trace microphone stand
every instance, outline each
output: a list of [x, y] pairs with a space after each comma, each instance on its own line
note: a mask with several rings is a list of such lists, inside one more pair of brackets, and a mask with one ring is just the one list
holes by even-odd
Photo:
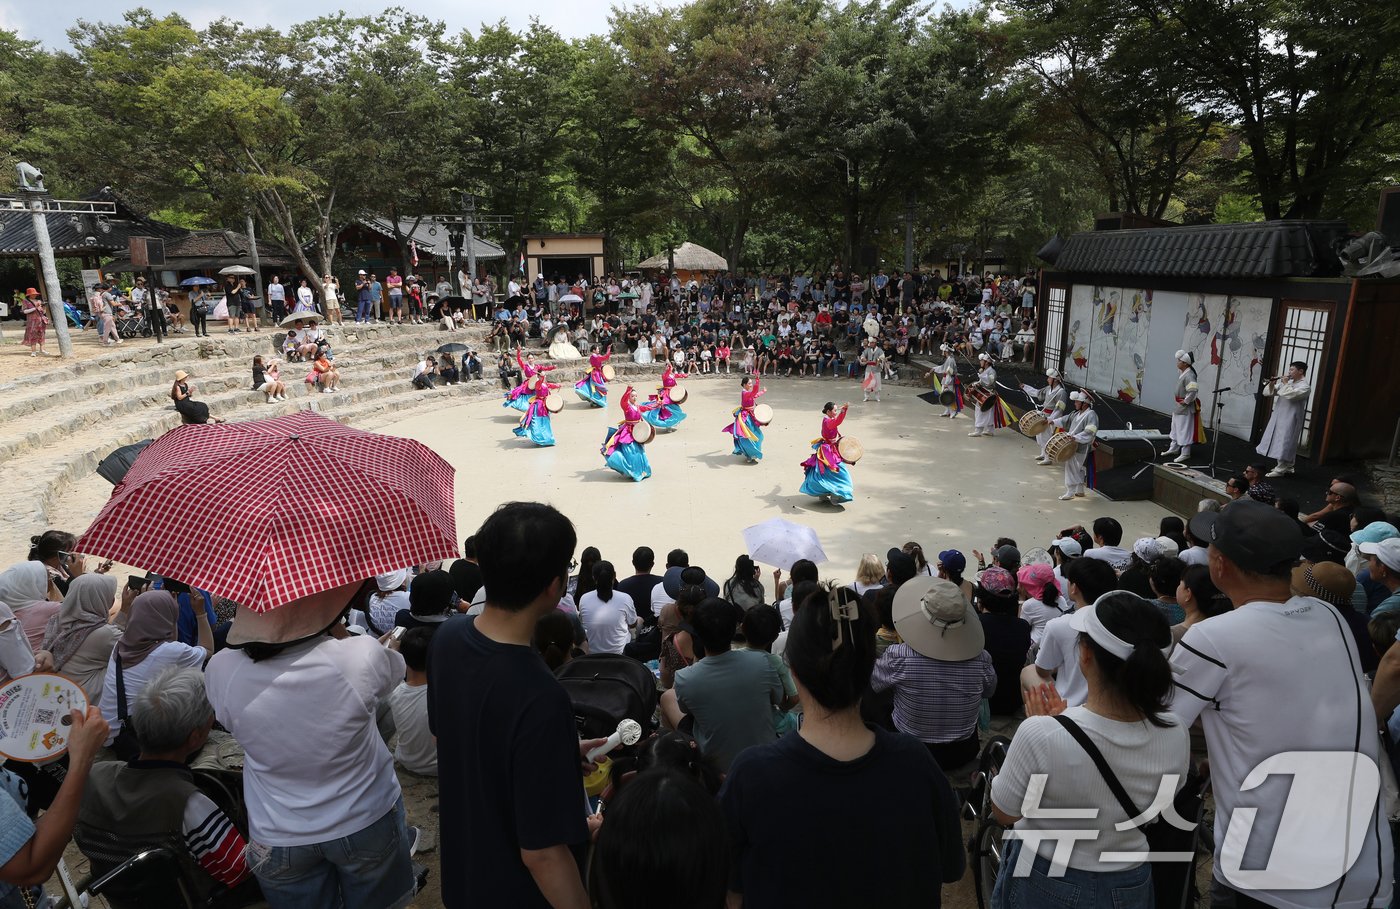
[[1208, 474], [1212, 479], [1216, 479], [1217, 462], [1220, 433], [1219, 426], [1225, 402], [1222, 395], [1232, 389], [1228, 388], [1213, 390], [1212, 417], [1211, 426], [1214, 437], [1212, 445], [1212, 454], [1209, 465], [1188, 465], [1191, 469], [1200, 470]]

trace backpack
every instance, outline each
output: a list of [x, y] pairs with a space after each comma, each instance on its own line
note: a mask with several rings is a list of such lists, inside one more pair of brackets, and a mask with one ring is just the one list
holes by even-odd
[[656, 678], [646, 665], [630, 657], [616, 654], [589, 654], [572, 660], [559, 668], [555, 674], [572, 702], [580, 738], [604, 738], [615, 732], [620, 721], [628, 717], [641, 724], [645, 737], [655, 730], [659, 697]]

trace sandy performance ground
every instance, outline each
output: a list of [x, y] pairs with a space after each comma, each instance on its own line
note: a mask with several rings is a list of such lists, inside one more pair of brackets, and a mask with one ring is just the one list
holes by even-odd
[[[390, 424], [381, 431], [422, 440], [457, 467], [457, 517], [462, 537], [469, 535], [498, 504], [517, 499], [548, 501], [561, 509], [578, 527], [579, 549], [593, 544], [625, 576], [635, 546], [652, 546], [660, 566], [669, 548], [682, 548], [715, 579], [727, 578], [744, 547], [741, 529], [777, 516], [811, 527], [818, 533], [830, 561], [820, 567], [824, 577], [851, 580], [862, 553], [882, 554], [913, 539], [932, 557], [945, 548], [987, 551], [999, 536], [1013, 537], [1023, 549], [1046, 545], [1060, 529], [1110, 514], [1123, 524], [1127, 541], [1155, 532], [1165, 510], [1148, 502], [1115, 503], [1095, 496], [1061, 503], [1062, 470], [1034, 465], [1033, 442], [1008, 429], [991, 438], [969, 438], [971, 418], [945, 419], [912, 388], [885, 386], [881, 402], [862, 403], [856, 381], [829, 379], [773, 379], [763, 400], [776, 410], [775, 420], [765, 431], [764, 460], [754, 465], [733, 454], [730, 436], [722, 431], [739, 399], [738, 376], [690, 380], [685, 422], [646, 447], [654, 476], [638, 484], [605, 467], [599, 450], [608, 426], [621, 419], [616, 399], [624, 386], [614, 383], [607, 412], [587, 407], [569, 388], [566, 409], [553, 420], [557, 446], [542, 449], [511, 435], [520, 415], [495, 403], [479, 402]], [[855, 500], [842, 506], [824, 504], [799, 492], [811, 440], [819, 435], [822, 403], [852, 401], [843, 431], [861, 440], [866, 454], [852, 469]], [[772, 567], [765, 565], [763, 575], [771, 590]]]

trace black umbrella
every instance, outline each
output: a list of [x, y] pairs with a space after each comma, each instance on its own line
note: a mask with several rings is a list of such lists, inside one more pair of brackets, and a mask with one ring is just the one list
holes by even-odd
[[97, 465], [96, 472], [115, 486], [121, 483], [140, 453], [153, 442], [150, 438], [124, 446], [113, 451]]
[[469, 349], [466, 344], [455, 342], [446, 343], [437, 348], [437, 352], [442, 353], [464, 353]]

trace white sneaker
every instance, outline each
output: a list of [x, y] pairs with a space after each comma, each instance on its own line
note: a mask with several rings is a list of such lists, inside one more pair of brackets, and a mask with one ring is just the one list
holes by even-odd
[[1172, 463], [1181, 464], [1186, 464], [1190, 457], [1183, 451], [1178, 457], [1174, 459]]
[[1276, 467], [1265, 475], [1270, 478], [1276, 478], [1291, 475], [1294, 471], [1291, 469], [1286, 469], [1281, 467]]
[[968, 434], [969, 437], [979, 437], [983, 435], [982, 431], [975, 431]]
[[1180, 452], [1180, 448], [1176, 446], [1172, 446], [1162, 453], [1162, 457], [1168, 458]]
[[1071, 500], [1075, 495], [1067, 491], [1062, 496], [1058, 497], [1060, 501], [1066, 501]]

